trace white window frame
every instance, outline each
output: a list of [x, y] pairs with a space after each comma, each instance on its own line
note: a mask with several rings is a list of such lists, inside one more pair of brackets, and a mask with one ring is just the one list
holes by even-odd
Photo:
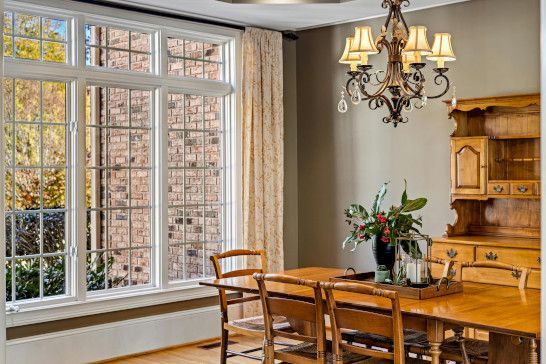
[[[78, 259], [73, 259], [71, 266], [75, 278], [70, 289], [72, 296], [45, 300], [31, 304], [21, 304], [7, 315], [7, 326], [11, 327], [47, 321], [210, 296], [217, 294], [216, 290], [198, 286], [199, 280], [173, 283], [168, 283], [167, 204], [167, 165], [158, 161], [166, 161], [167, 143], [167, 104], [169, 92], [175, 92], [223, 97], [223, 115], [225, 119], [222, 144], [224, 148], [222, 154], [225, 177], [223, 184], [224, 211], [222, 220], [226, 250], [241, 246], [241, 206], [240, 202], [241, 160], [240, 101], [241, 79], [241, 30], [183, 21], [135, 12], [63, 0], [49, 0], [46, 8], [41, 0], [6, 1], [5, 11], [16, 11], [46, 16], [54, 12], [55, 18], [64, 17], [73, 19], [66, 28], [70, 52], [70, 62], [65, 64], [8, 58], [4, 60], [6, 77], [61, 79], [68, 81], [73, 95], [70, 114], [77, 120], [76, 133], [71, 133], [71, 155], [73, 180], [69, 198], [75, 202], [71, 207], [71, 241], [78, 242], [74, 249]], [[112, 294], [93, 294], [87, 291], [85, 258], [86, 254], [85, 224], [77, 224], [77, 221], [85, 221], [85, 180], [85, 143], [85, 87], [91, 84], [112, 86], [113, 74], [118, 85], [139, 88], [153, 88], [153, 115], [152, 132], [161, 137], [155, 139], [152, 173], [155, 192], [152, 196], [152, 244], [158, 247], [151, 251], [157, 268], [151, 272], [151, 286]], [[85, 66], [85, 32], [84, 27], [86, 23], [147, 31], [152, 34], [151, 73]], [[225, 44], [223, 54], [223, 68], [224, 80], [220, 81], [167, 75], [167, 57], [166, 34], [207, 42], [220, 42]]]

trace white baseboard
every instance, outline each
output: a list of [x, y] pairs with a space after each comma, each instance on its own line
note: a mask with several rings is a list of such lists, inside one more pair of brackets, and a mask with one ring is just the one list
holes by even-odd
[[161, 315], [123, 321], [19, 339], [9, 340], [6, 345], [7, 364], [68, 364], [87, 363], [192, 342], [219, 336], [219, 308], [214, 306]]

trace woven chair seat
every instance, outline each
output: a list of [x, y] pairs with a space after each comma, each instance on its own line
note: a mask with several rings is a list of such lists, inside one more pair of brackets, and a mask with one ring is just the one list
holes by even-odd
[[[488, 355], [488, 343], [487, 341], [472, 339], [465, 339], [464, 344], [467, 354], [469, 358], [478, 359], [487, 359]], [[443, 344], [442, 342], [441, 348], [442, 352], [452, 354], [458, 355], [462, 355], [459, 342], [458, 343], [454, 337], [446, 339]]]
[[[279, 349], [278, 352], [288, 353], [298, 355], [312, 360], [317, 358], [317, 345], [312, 343], [301, 343], [299, 344], [293, 345], [285, 348]], [[343, 362], [346, 363], [366, 362], [369, 357], [354, 353], [348, 352], [343, 352]], [[326, 359], [328, 363], [333, 363], [333, 355], [331, 352], [331, 342], [328, 342], [328, 347], [326, 355]]]
[[[393, 339], [385, 336], [361, 332], [355, 331], [357, 332], [350, 332], [342, 333], [342, 338], [347, 341], [362, 344], [369, 346], [388, 347], [393, 346]], [[429, 345], [426, 332], [410, 329], [404, 329], [404, 345], [406, 346], [417, 347], [425, 349], [429, 349]]]
[[[254, 331], [265, 332], [265, 325], [263, 316], [254, 316], [256, 317], [251, 317], [237, 320], [229, 321], [229, 325], [247, 330]], [[281, 316], [274, 316], [274, 320], [273, 325], [274, 330], [286, 330], [291, 328], [290, 324], [286, 318]]]

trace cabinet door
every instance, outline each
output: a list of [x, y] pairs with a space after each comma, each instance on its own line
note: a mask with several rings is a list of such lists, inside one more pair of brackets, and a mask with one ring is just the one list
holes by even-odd
[[454, 138], [451, 142], [451, 164], [452, 194], [486, 194], [487, 158], [486, 138]]

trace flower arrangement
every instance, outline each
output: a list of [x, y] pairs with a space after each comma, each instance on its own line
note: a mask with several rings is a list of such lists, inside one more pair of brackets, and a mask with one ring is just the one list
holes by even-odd
[[[419, 233], [418, 227], [422, 227], [422, 217], [414, 218], [411, 213], [421, 209], [427, 204], [427, 199], [423, 197], [414, 199], [409, 199], [407, 193], [407, 182], [405, 181], [405, 186], [404, 191], [401, 197], [401, 202], [399, 206], [391, 206], [387, 212], [381, 210], [381, 205], [387, 192], [387, 187], [388, 183], [384, 183], [376, 195], [370, 211], [358, 204], [352, 204], [349, 208], [345, 210], [346, 221], [352, 228], [350, 234], [343, 242], [343, 248], [353, 244], [352, 250], [355, 250], [358, 245], [375, 237], [385, 244], [396, 245], [396, 238], [402, 234], [412, 232]], [[409, 247], [402, 247], [407, 253], [413, 256], [420, 256], [420, 251], [409, 252]]]

